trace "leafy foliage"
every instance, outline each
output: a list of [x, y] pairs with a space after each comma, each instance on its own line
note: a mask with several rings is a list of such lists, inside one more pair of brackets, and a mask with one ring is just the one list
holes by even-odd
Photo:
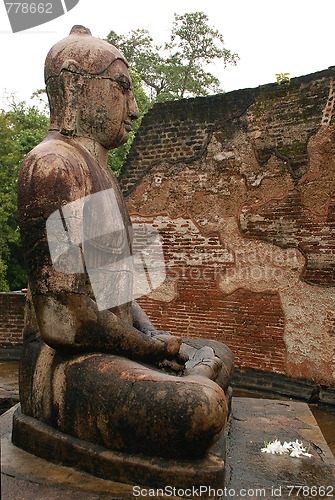
[[202, 12], [193, 12], [179, 16], [175, 14], [169, 42], [162, 46], [153, 45], [153, 40], [148, 30], [140, 29], [130, 32], [126, 35], [119, 35], [112, 30], [107, 37], [107, 41], [120, 49], [132, 67], [139, 77], [151, 103], [158, 101], [160, 102], [194, 96], [206, 95], [210, 93], [220, 92], [219, 81], [214, 75], [204, 70], [203, 66], [212, 62], [217, 59], [222, 60], [224, 65], [237, 63], [238, 56], [225, 48], [223, 36], [215, 29], [208, 24], [208, 16]]
[[23, 258], [21, 250], [17, 208], [17, 180], [20, 166], [25, 155], [40, 142], [46, 132], [48, 124], [48, 118], [35, 107], [30, 107], [23, 103], [16, 104], [12, 99], [10, 112], [0, 111], [0, 118], [0, 244], [0, 290], [5, 291], [19, 289], [26, 285], [26, 277], [23, 265]]
[[290, 73], [276, 73], [276, 83], [280, 84], [289, 83], [290, 81]]

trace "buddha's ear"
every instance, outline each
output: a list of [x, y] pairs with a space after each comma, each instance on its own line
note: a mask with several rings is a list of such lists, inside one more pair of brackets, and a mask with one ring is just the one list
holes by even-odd
[[77, 112], [78, 112], [79, 99], [84, 81], [84, 78], [78, 68], [76, 61], [72, 60], [67, 60], [62, 66], [60, 77], [63, 90], [64, 100], [64, 107], [63, 120], [60, 132], [65, 135], [74, 135], [76, 131]]

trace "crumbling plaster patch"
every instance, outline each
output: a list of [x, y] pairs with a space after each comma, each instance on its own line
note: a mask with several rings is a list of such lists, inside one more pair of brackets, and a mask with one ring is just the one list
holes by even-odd
[[[334, 325], [329, 320], [329, 312], [335, 310], [335, 299], [334, 288], [324, 288], [310, 285], [300, 280], [305, 264], [305, 260], [301, 253], [295, 249], [282, 249], [275, 245], [257, 240], [242, 237], [235, 218], [222, 220], [220, 233], [223, 240], [229, 239], [230, 248], [236, 256], [235, 268], [230, 269], [228, 274], [221, 277], [219, 284], [220, 289], [225, 293], [231, 293], [240, 287], [254, 292], [267, 291], [275, 291], [279, 293], [285, 317], [284, 340], [287, 350], [287, 374], [293, 376], [301, 376], [315, 380], [321, 383], [332, 383], [335, 377], [335, 341], [333, 329]], [[309, 362], [302, 372], [296, 373], [300, 366], [307, 358]], [[319, 379], [322, 372], [324, 379]]]

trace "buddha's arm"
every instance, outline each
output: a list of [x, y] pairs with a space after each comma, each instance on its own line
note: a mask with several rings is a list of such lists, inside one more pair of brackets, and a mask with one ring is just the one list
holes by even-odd
[[[145, 312], [138, 303], [135, 299], [132, 303], [132, 309], [133, 323], [134, 327], [138, 329], [142, 332], [157, 339], [166, 337], [168, 339], [175, 339], [169, 333], [156, 329]], [[163, 365], [175, 371], [179, 371], [184, 369], [184, 365], [189, 358], [192, 353], [186, 345], [182, 343], [178, 353], [173, 360], [169, 359], [164, 361]]]
[[135, 299], [132, 303], [132, 307], [133, 325], [142, 332], [146, 333], [150, 335], [158, 330], [156, 330], [156, 329], [145, 312], [138, 303]]
[[109, 310], [99, 311], [94, 300], [83, 294], [63, 292], [55, 294], [36, 294], [33, 299], [37, 320], [42, 337], [47, 344], [56, 349], [64, 352], [69, 351], [87, 352], [91, 351], [106, 352], [127, 356], [132, 359], [137, 359], [152, 362], [158, 362], [166, 358], [171, 358], [177, 355], [182, 339], [167, 335], [152, 337], [127, 324]]

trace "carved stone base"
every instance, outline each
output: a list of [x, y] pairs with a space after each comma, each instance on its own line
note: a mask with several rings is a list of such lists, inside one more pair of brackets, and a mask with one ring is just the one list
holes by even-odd
[[178, 488], [190, 488], [208, 484], [213, 488], [222, 488], [224, 484], [224, 476], [225, 464], [223, 459], [225, 444], [223, 435], [212, 454], [210, 452], [205, 458], [192, 461], [171, 460], [141, 455], [129, 455], [107, 449], [101, 446], [90, 443], [63, 433], [52, 427], [22, 413], [19, 406], [13, 416], [13, 425], [12, 440], [13, 444], [35, 455], [58, 464], [66, 465], [105, 479], [136, 485], [144, 485], [156, 487], [172, 486]]

